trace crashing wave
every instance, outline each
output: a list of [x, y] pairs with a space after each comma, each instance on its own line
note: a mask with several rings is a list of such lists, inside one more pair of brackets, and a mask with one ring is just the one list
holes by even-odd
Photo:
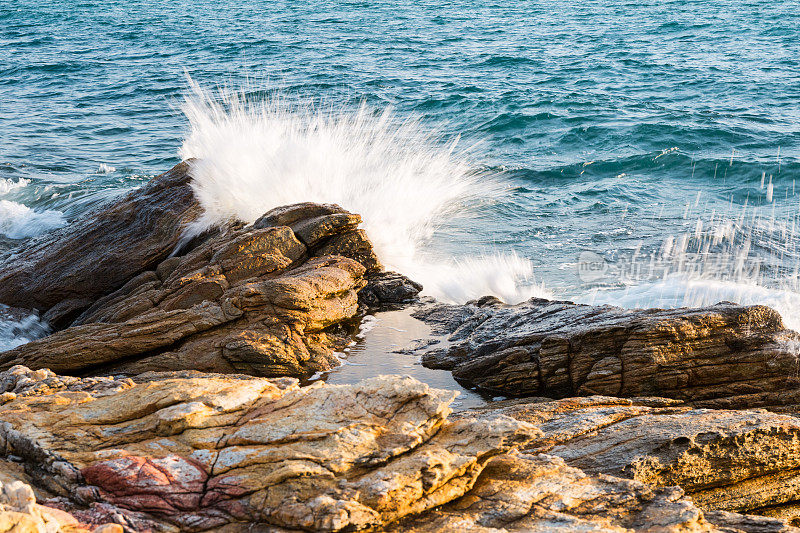
[[276, 96], [253, 102], [234, 90], [209, 93], [190, 80], [192, 91], [181, 106], [189, 121], [190, 130], [179, 152], [182, 159], [191, 159], [194, 190], [206, 213], [194, 232], [232, 218], [252, 222], [270, 208], [307, 201], [338, 204], [363, 216], [363, 224], [384, 264], [421, 282], [428, 294], [447, 301], [462, 301], [489, 293], [511, 302], [522, 301], [541, 288], [533, 281], [531, 262], [513, 255], [453, 259], [438, 256], [427, 247], [438, 224], [452, 217], [465, 217], [477, 207], [500, 197], [505, 190], [493, 176], [477, 172], [456, 139], [445, 141], [439, 134], [426, 132], [416, 120], [399, 121], [390, 110], [375, 112], [364, 106], [350, 113], [308, 105], [292, 105]]

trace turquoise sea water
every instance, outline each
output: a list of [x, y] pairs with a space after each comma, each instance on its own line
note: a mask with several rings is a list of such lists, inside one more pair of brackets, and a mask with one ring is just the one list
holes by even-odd
[[278, 93], [289, 102], [315, 102], [347, 113], [364, 104], [371, 110], [393, 108], [398, 118], [418, 117], [424, 127], [469, 148], [469, 164], [504, 184], [500, 198], [436, 221], [437, 232], [423, 244], [429, 254], [466, 261], [470, 257], [512, 253], [533, 265], [534, 281], [554, 296], [625, 305], [698, 305], [724, 299], [775, 305], [792, 325], [800, 324], [800, 296], [797, 279], [800, 196], [796, 181], [800, 174], [800, 1], [716, 1], [324, 2], [97, 1], [93, 2], [13, 0], [0, 5], [0, 238], [5, 249], [59, 225], [175, 164], [190, 126], [178, 106], [188, 89], [187, 74], [203, 87], [247, 87], [251, 100]]

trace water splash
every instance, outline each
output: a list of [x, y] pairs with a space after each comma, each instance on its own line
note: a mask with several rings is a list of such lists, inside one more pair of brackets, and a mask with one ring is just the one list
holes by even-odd
[[21, 239], [34, 236], [59, 227], [66, 223], [64, 216], [60, 211], [52, 210], [36, 211], [20, 203], [7, 200], [0, 200], [0, 234], [12, 239]]
[[771, 307], [780, 313], [787, 327], [800, 331], [800, 293], [792, 290], [766, 287], [751, 282], [713, 279], [690, 279], [675, 273], [663, 280], [619, 289], [596, 291], [580, 300], [584, 303], [614, 305], [627, 308], [650, 308], [703, 307], [726, 301], [747, 305], [765, 305]]
[[105, 163], [100, 163], [96, 172], [98, 174], [107, 174], [112, 173], [116, 171], [116, 167], [109, 165]]
[[30, 184], [30, 180], [23, 178], [21, 178], [16, 181], [9, 179], [4, 179], [0, 178], [0, 194], [7, 194], [12, 191], [18, 189], [23, 188]]
[[20, 314], [19, 310], [15, 310], [0, 303], [0, 352], [8, 350], [34, 340], [45, 336], [50, 333], [50, 328], [46, 323], [42, 322], [37, 314]]
[[454, 260], [438, 256], [426, 247], [439, 223], [452, 217], [467, 217], [481, 206], [501, 198], [505, 190], [494, 177], [475, 170], [458, 138], [447, 140], [435, 131], [428, 132], [415, 120], [398, 120], [389, 109], [377, 113], [364, 105], [350, 113], [311, 104], [292, 105], [278, 96], [249, 101], [241, 92], [225, 90], [209, 93], [189, 79], [192, 90], [181, 105], [191, 127], [179, 152], [182, 159], [192, 159], [193, 188], [205, 212], [193, 232], [234, 217], [250, 223], [273, 207], [307, 201], [334, 203], [359, 214], [379, 256], [387, 268], [401, 271], [425, 285], [426, 293], [447, 301], [460, 301], [490, 293], [514, 302], [524, 300], [534, 289], [531, 263], [514, 255]]
[[701, 210], [695, 219], [689, 216], [690, 210], [699, 207], [700, 191], [692, 207], [688, 202], [683, 217], [684, 232], [664, 237], [660, 246], [644, 251], [640, 247], [627, 254], [619, 254], [614, 263], [603, 265], [604, 282], [577, 296], [577, 300], [585, 303], [617, 305], [630, 308], [653, 307], [669, 308], [708, 306], [725, 300], [745, 305], [764, 304], [776, 309], [782, 316], [787, 326], [800, 331], [800, 240], [797, 233], [800, 228], [800, 207], [795, 199], [794, 183], [785, 186], [785, 195], [776, 198], [776, 184], [772, 176], [762, 171], [759, 184], [752, 187], [765, 194], [750, 206], [750, 193], [741, 205], [734, 204], [732, 196], [727, 206], [717, 204], [710, 212]]

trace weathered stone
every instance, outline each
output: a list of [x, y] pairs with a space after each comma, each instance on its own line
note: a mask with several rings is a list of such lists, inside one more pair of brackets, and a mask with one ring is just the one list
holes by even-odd
[[714, 407], [744, 407], [800, 404], [797, 349], [800, 334], [785, 328], [778, 313], [764, 306], [744, 306], [728, 303], [698, 309], [630, 310], [607, 306], [592, 306], [536, 299], [514, 306], [505, 306], [492, 298], [473, 305], [461, 306], [433, 306], [414, 315], [434, 325], [439, 332], [449, 334], [448, 349], [431, 350], [422, 357], [427, 367], [452, 370], [454, 377], [467, 384], [497, 393], [514, 396], [538, 395], [557, 398], [597, 394], [630, 397], [653, 395], [680, 399]]
[[[547, 455], [508, 454], [500, 456], [489, 463], [472, 489], [465, 496], [434, 511], [404, 521], [392, 530], [413, 533], [435, 532], [440, 533], [475, 532], [487, 533], [510, 532], [560, 532], [591, 531], [616, 532], [641, 531], [678, 532], [793, 531], [782, 521], [759, 517], [747, 517], [731, 514], [728, 521], [721, 528], [711, 521], [677, 488], [654, 489], [646, 484], [604, 475], [589, 475], [564, 463], [561, 459]], [[729, 522], [746, 528], [727, 528]]]
[[96, 380], [73, 380], [41, 374], [52, 386], [37, 387], [19, 383], [40, 374], [20, 367], [0, 375], [15, 391], [38, 391], [34, 394], [19, 394], [0, 406], [0, 442], [5, 453], [20, 457], [33, 479], [49, 483], [49, 489], [82, 505], [109, 504], [191, 532], [231, 524], [261, 523], [282, 528], [328, 531], [380, 526], [410, 514], [423, 512], [465, 494], [489, 459], [539, 435], [525, 422], [494, 413], [447, 422], [453, 392], [434, 390], [410, 378], [378, 377], [353, 386], [314, 386], [299, 388], [295, 380], [213, 375], [194, 377], [197, 373], [147, 374], [133, 381], [107, 378], [99, 392]]
[[93, 303], [96, 299], [117, 289], [142, 271], [152, 269], [171, 254], [178, 245], [185, 227], [200, 216], [201, 208], [193, 195], [187, 163], [181, 163], [142, 187], [105, 206], [78, 219], [66, 227], [25, 243], [0, 260], [0, 303], [15, 307], [39, 310], [55, 326], [67, 325], [79, 312]]
[[525, 448], [532, 453], [545, 453], [561, 457], [570, 465], [590, 474], [609, 474], [663, 487], [676, 485], [684, 489], [701, 509], [775, 514], [778, 506], [783, 509], [782, 518], [794, 519], [800, 516], [793, 508], [800, 499], [800, 421], [795, 417], [758, 410], [741, 411], [696, 409], [668, 399], [635, 400], [594, 396], [550, 401], [509, 400], [486, 408], [529, 423], [541, 430], [544, 436]]
[[0, 532], [27, 533], [56, 533], [60, 532], [81, 533], [91, 531], [98, 533], [123, 533], [123, 529], [120, 525], [112, 524], [106, 524], [95, 528], [82, 523], [77, 519], [68, 513], [53, 507], [37, 504], [33, 489], [29, 485], [17, 480], [11, 481], [0, 481]]
[[[321, 254], [317, 248], [309, 248], [290, 227], [267, 224], [272, 220], [287, 220], [305, 232], [304, 240], [329, 247], [331, 239], [352, 235], [360, 218], [336, 206], [304, 204], [300, 207], [288, 206], [266, 215], [252, 226], [231, 226], [205, 238], [182, 256], [169, 258], [133, 278], [117, 290], [97, 300], [77, 318], [70, 327], [0, 355], [0, 367], [6, 368], [18, 364], [70, 373], [113, 371], [136, 373], [152, 370], [180, 370], [188, 368], [214, 372], [242, 372], [266, 376], [306, 376], [339, 365], [333, 352], [347, 345], [346, 334], [327, 331], [354, 318], [359, 309], [358, 292], [364, 285], [365, 265], [340, 255]], [[364, 256], [360, 248], [354, 257]]]
[[[706, 514], [677, 488], [654, 488], [652, 484], [684, 483], [694, 498], [702, 494], [698, 483], [718, 482], [737, 490], [749, 454], [762, 455], [753, 468], [790, 468], [796, 451], [782, 434], [792, 434], [799, 425], [785, 415], [758, 413], [748, 426], [745, 412], [694, 410], [667, 399], [632, 400], [596, 397], [554, 401], [515, 401], [449, 416], [453, 392], [436, 390], [408, 377], [384, 376], [345, 386], [318, 384], [301, 389], [292, 378], [269, 379], [191, 371], [141, 374], [134, 379], [105, 378], [75, 379], [18, 367], [0, 374], [0, 394], [9, 393], [0, 407], [0, 450], [24, 464], [26, 478], [58, 496], [44, 500], [90, 525], [113, 521], [135, 531], [297, 531], [337, 531], [365, 529], [385, 531], [793, 531], [783, 520], [717, 511]], [[696, 444], [676, 454], [664, 442], [686, 437], [693, 427]], [[730, 453], [726, 442], [740, 442], [740, 454]], [[684, 427], [667, 420], [683, 415]], [[636, 419], [642, 422], [628, 429], [624, 423]], [[592, 444], [607, 441], [610, 451]], [[705, 499], [701, 507], [716, 508]]]

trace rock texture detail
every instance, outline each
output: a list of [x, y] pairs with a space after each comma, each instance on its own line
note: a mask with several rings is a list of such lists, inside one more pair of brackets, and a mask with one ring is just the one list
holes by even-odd
[[628, 397], [643, 396], [663, 396], [693, 402], [697, 405], [721, 407], [792, 405], [800, 403], [798, 388], [798, 334], [785, 328], [778, 313], [764, 306], [745, 307], [728, 303], [697, 309], [649, 310], [629, 310], [608, 306], [599, 307], [536, 299], [514, 306], [505, 306], [490, 297], [473, 305], [461, 306], [433, 306], [416, 314], [448, 336], [448, 348], [428, 351], [422, 358], [427, 367], [452, 370], [454, 377], [472, 386], [511, 396], [535, 395], [556, 398], [597, 394]]
[[[474, 531], [621, 530], [662, 531], [789, 531], [785, 521], [720, 512], [716, 520], [747, 527], [720, 528], [676, 488], [655, 489], [644, 482], [580, 470], [564, 448], [575, 436], [601, 428], [606, 420], [624, 418], [623, 409], [659, 412], [684, 407], [649, 407], [602, 399], [587, 399], [583, 418], [557, 402], [512, 405], [449, 416], [453, 392], [433, 389], [409, 377], [389, 376], [373, 378], [351, 386], [316, 385], [301, 388], [293, 378], [272, 379], [190, 372], [148, 373], [132, 379], [61, 377], [46, 371], [17, 367], [1, 374], [0, 443], [6, 455], [23, 463], [30, 478], [56, 496], [50, 499], [89, 525], [112, 518], [132, 530], [185, 531], [247, 531], [257, 524], [269, 531], [338, 531], [351, 530]], [[775, 432], [784, 416], [757, 421], [760, 430]]]
[[449, 501], [467, 492], [489, 459], [538, 433], [527, 424], [499, 414], [445, 422], [454, 392], [434, 390], [410, 378], [384, 377], [371, 379], [354, 386], [313, 386], [301, 388], [291, 379], [272, 380], [242, 377], [149, 374], [132, 381], [107, 378], [77, 380], [18, 367], [2, 375], [5, 402], [0, 409], [0, 442], [7, 453], [23, 458], [31, 476], [57, 495], [72, 497], [85, 506], [102, 501], [129, 511], [146, 513], [183, 530], [201, 530], [233, 523], [263, 523], [281, 527], [317, 531], [330, 531], [377, 526]]
[[580, 470], [569, 466], [560, 458], [543, 454], [509, 454], [498, 457], [488, 464], [472, 490], [462, 498], [424, 515], [400, 523], [393, 531], [415, 533], [435, 533], [560, 532], [589, 531], [620, 532], [640, 531], [679, 532], [794, 531], [782, 521], [728, 514], [728, 523], [717, 517], [710, 519], [676, 488], [655, 489], [645, 484], [604, 475], [588, 475]]
[[355, 317], [359, 309], [359, 291], [366, 285], [365, 274], [371, 275], [370, 304], [377, 304], [419, 291], [419, 286], [411, 286], [401, 276], [379, 272], [381, 267], [363, 231], [358, 228], [361, 218], [333, 205], [299, 204], [272, 210], [251, 225], [232, 224], [199, 240], [183, 255], [166, 258], [107, 295], [95, 300], [69, 327], [0, 355], [0, 366], [6, 368], [18, 364], [70, 373], [113, 371], [136, 373], [151, 370], [180, 370], [188, 368], [213, 372], [238, 372], [266, 376], [306, 376], [339, 365], [334, 352], [348, 344], [347, 331], [337, 329]]
[[762, 410], [748, 411], [696, 409], [668, 399], [633, 400], [595, 396], [552, 401], [508, 400], [487, 408], [529, 423], [539, 429], [546, 436], [523, 448], [530, 453], [545, 453], [561, 457], [568, 464], [590, 474], [608, 474], [662, 487], [677, 485], [684, 489], [700, 507], [709, 510], [765, 514], [794, 520], [799, 514], [796, 502], [800, 499], [800, 419]]

